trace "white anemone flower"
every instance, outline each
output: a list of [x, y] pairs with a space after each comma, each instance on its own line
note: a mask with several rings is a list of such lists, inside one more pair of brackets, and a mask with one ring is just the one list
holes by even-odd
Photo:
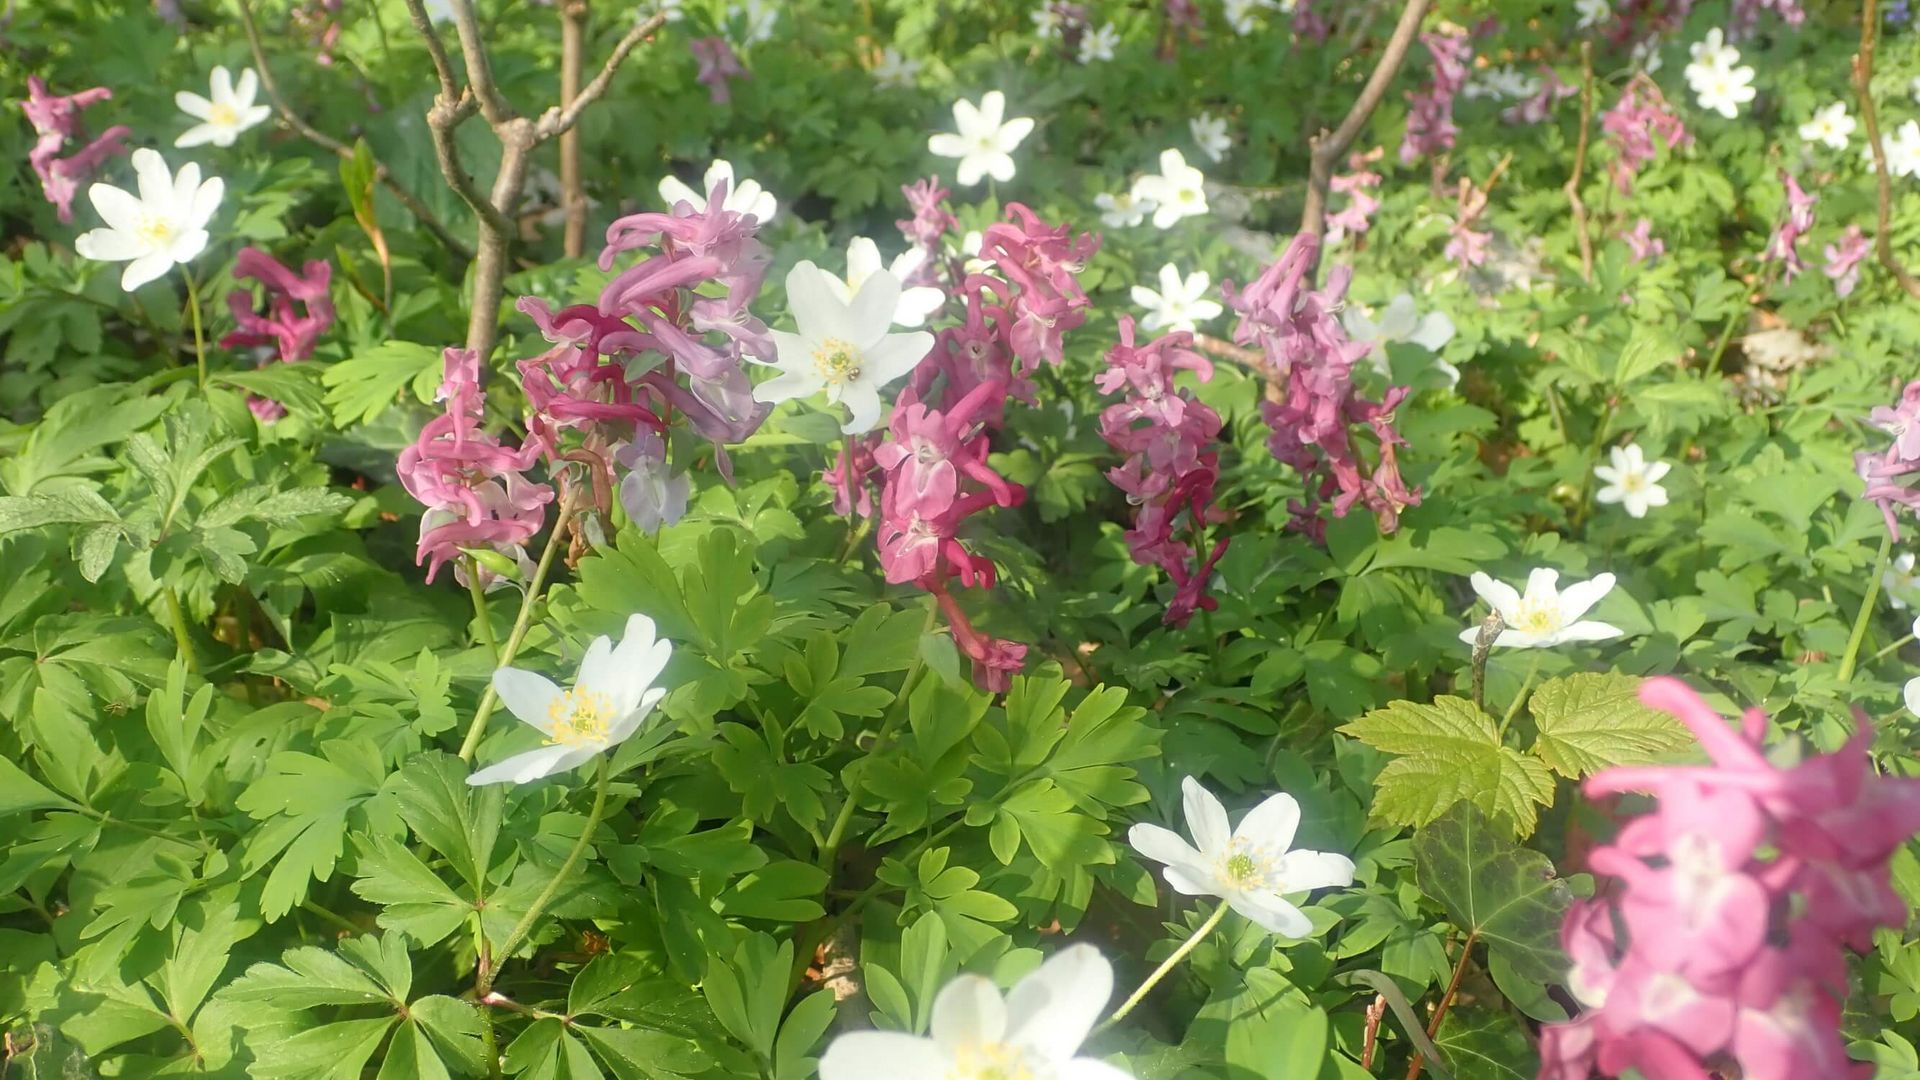
[[1341, 315], [1345, 328], [1351, 340], [1371, 343], [1370, 364], [1383, 374], [1388, 372], [1387, 344], [1403, 343], [1417, 345], [1435, 354], [1434, 367], [1446, 376], [1449, 386], [1458, 385], [1459, 369], [1436, 355], [1453, 339], [1457, 327], [1445, 312], [1433, 311], [1423, 317], [1418, 314], [1412, 294], [1402, 293], [1392, 298], [1379, 313], [1377, 322], [1357, 306], [1348, 306]]
[[872, 73], [877, 85], [887, 89], [912, 89], [923, 66], [920, 61], [906, 58], [892, 45], [882, 50], [880, 62], [874, 67]]
[[243, 69], [236, 83], [226, 67], [217, 65], [210, 75], [210, 98], [186, 91], [176, 92], [175, 101], [179, 109], [201, 122], [180, 134], [173, 145], [183, 148], [209, 143], [223, 148], [232, 146], [240, 134], [267, 119], [271, 113], [271, 106], [254, 104], [258, 89], [258, 76], [252, 68]]
[[546, 745], [505, 759], [468, 777], [468, 785], [478, 786], [499, 783], [525, 784], [578, 767], [636, 734], [666, 690], [653, 686], [671, 656], [671, 642], [656, 637], [655, 623], [643, 614], [630, 615], [618, 647], [606, 635], [595, 638], [584, 654], [573, 687], [564, 690], [540, 674], [506, 666], [495, 671], [492, 684], [500, 700], [517, 718], [546, 735]]
[[1850, 137], [1856, 126], [1856, 121], [1848, 113], [1846, 103], [1837, 101], [1816, 111], [1812, 119], [1800, 126], [1798, 132], [1803, 141], [1821, 143], [1832, 149], [1843, 150], [1847, 147]]
[[930, 152], [939, 156], [959, 159], [955, 179], [963, 186], [974, 186], [986, 175], [1000, 182], [1010, 181], [1017, 172], [1011, 153], [1033, 130], [1036, 121], [1027, 117], [1005, 118], [1006, 101], [1003, 92], [995, 90], [985, 94], [977, 105], [965, 99], [958, 100], [951, 107], [958, 133], [941, 133], [931, 136], [928, 143]]
[[1752, 67], [1743, 66], [1730, 69], [1712, 68], [1705, 71], [1698, 80], [1691, 82], [1699, 107], [1716, 112], [1729, 120], [1739, 116], [1741, 106], [1755, 99], [1756, 91], [1752, 84], [1755, 73]]
[[[837, 279], [836, 294], [848, 305], [865, 282], [883, 269], [882, 258], [876, 243], [871, 238], [855, 236], [849, 243], [847, 251], [847, 271], [844, 279]], [[941, 307], [946, 295], [941, 289], [928, 286], [902, 286], [892, 317], [894, 325], [909, 328], [924, 326], [928, 317]], [[925, 251], [910, 247], [884, 267], [898, 281], [903, 283], [927, 261]]]
[[[1916, 573], [1916, 555], [1910, 551], [1894, 557], [1882, 577], [1882, 586], [1892, 607], [1898, 610], [1905, 610], [1920, 600], [1920, 573]], [[1920, 620], [1915, 624], [1920, 627]]]
[[1099, 61], [1112, 61], [1115, 57], [1117, 48], [1120, 42], [1120, 35], [1113, 23], [1109, 22], [1097, 28], [1086, 31], [1083, 35], [1078, 48], [1078, 60], [1083, 66]]
[[900, 281], [885, 270], [870, 274], [849, 301], [835, 288], [845, 283], [811, 262], [802, 261], [787, 276], [787, 297], [799, 332], [772, 331], [780, 375], [754, 387], [755, 401], [774, 404], [824, 391], [830, 403], [845, 404], [850, 415], [842, 429], [845, 434], [863, 434], [876, 426], [882, 411], [880, 388], [912, 370], [930, 351], [935, 337], [926, 331], [898, 334], [889, 332], [900, 295]]
[[93, 229], [76, 238], [75, 249], [82, 257], [98, 261], [128, 262], [121, 279], [122, 289], [130, 292], [165, 275], [176, 264], [185, 265], [202, 253], [210, 240], [207, 227], [224, 194], [224, 182], [215, 176], [201, 181], [199, 165], [189, 162], [174, 175], [159, 153], [147, 147], [135, 150], [130, 158], [137, 177], [138, 195], [105, 183], [91, 184], [87, 195], [106, 227]]
[[1221, 162], [1232, 147], [1232, 140], [1228, 133], [1226, 119], [1203, 112], [1189, 120], [1189, 130], [1198, 148], [1213, 162]]
[[1167, 149], [1160, 156], [1160, 173], [1141, 176], [1134, 181], [1130, 191], [1135, 199], [1150, 201], [1154, 204], [1153, 222], [1157, 228], [1167, 229], [1183, 218], [1207, 213], [1209, 208], [1205, 191], [1205, 179], [1200, 170], [1188, 164], [1179, 149]]
[[1129, 844], [1144, 857], [1165, 864], [1164, 877], [1181, 894], [1219, 897], [1232, 909], [1268, 931], [1293, 938], [1307, 937], [1312, 931], [1311, 919], [1283, 897], [1321, 888], [1351, 886], [1355, 865], [1345, 855], [1291, 849], [1300, 819], [1298, 803], [1285, 793], [1273, 795], [1249, 811], [1234, 829], [1221, 802], [1191, 776], [1182, 782], [1184, 816], [1193, 841], [1191, 845], [1170, 829], [1144, 823], [1134, 825], [1128, 835]]
[[744, 0], [744, 3], [730, 4], [727, 9], [727, 18], [730, 23], [739, 22], [742, 26], [744, 43], [750, 45], [766, 41], [773, 37], [780, 10], [777, 5], [761, 0]]
[[1577, 14], [1576, 30], [1591, 29], [1611, 19], [1613, 14], [1609, 0], [1575, 0], [1574, 7]]
[[[1541, 567], [1530, 572], [1524, 596], [1510, 586], [1477, 571], [1470, 578], [1475, 593], [1501, 615], [1506, 626], [1493, 644], [1509, 648], [1547, 648], [1570, 642], [1601, 641], [1624, 636], [1624, 631], [1612, 625], [1580, 618], [1615, 587], [1615, 575], [1605, 572], [1588, 581], [1568, 586], [1563, 592], [1557, 587], [1558, 571]], [[1473, 644], [1481, 631], [1478, 623], [1460, 633], [1460, 640]]]
[[1920, 715], [1920, 676], [1910, 680], [1904, 685], [1903, 692], [1904, 704], [1909, 711]]
[[967, 275], [978, 274], [992, 274], [995, 269], [995, 265], [983, 258], [981, 254], [984, 241], [983, 233], [978, 230], [969, 230], [963, 236], [957, 248], [949, 246], [950, 253], [964, 258], [963, 271]]
[[1138, 198], [1130, 192], [1110, 193], [1101, 192], [1094, 196], [1094, 204], [1101, 212], [1101, 220], [1108, 228], [1126, 228], [1139, 226], [1154, 208], [1152, 201]]
[[[1890, 175], [1908, 177], [1920, 174], [1920, 121], [1908, 120], [1902, 124], [1889, 136], [1883, 134], [1882, 143]], [[1874, 168], [1872, 147], [1870, 143], [1863, 148], [1862, 155], [1870, 171]]]
[[1075, 1056], [1101, 1016], [1113, 991], [1113, 974], [1109, 963], [1092, 945], [1075, 945], [1061, 951], [1019, 982], [1004, 996], [987, 977], [963, 974], [944, 986], [931, 1008], [929, 1037], [886, 1031], [860, 1031], [840, 1035], [828, 1047], [819, 1065], [820, 1080], [1129, 1080], [1129, 1072], [1096, 1059]]
[[1141, 324], [1143, 330], [1193, 331], [1198, 323], [1218, 317], [1223, 311], [1222, 305], [1205, 297], [1211, 286], [1211, 276], [1202, 270], [1183, 276], [1173, 263], [1167, 263], [1158, 272], [1159, 291], [1140, 285], [1133, 286], [1130, 295], [1134, 302], [1149, 312]]
[[1691, 84], [1712, 70], [1731, 71], [1739, 62], [1741, 54], [1738, 49], [1726, 43], [1723, 31], [1717, 27], [1709, 30], [1702, 40], [1689, 46], [1690, 63], [1683, 73]]
[[771, 221], [777, 212], [777, 199], [752, 178], [736, 181], [733, 166], [726, 159], [715, 159], [703, 175], [703, 190], [696, 191], [673, 175], [660, 180], [658, 191], [670, 208], [682, 201], [690, 203], [698, 211], [706, 211], [709, 194], [722, 179], [727, 183], [727, 193], [723, 203], [724, 209], [737, 213], [750, 214], [763, 226]]
[[1608, 485], [1596, 493], [1596, 501], [1605, 504], [1619, 503], [1634, 519], [1644, 518], [1650, 508], [1668, 505], [1668, 493], [1658, 482], [1671, 470], [1671, 464], [1661, 461], [1647, 461], [1638, 444], [1610, 448], [1611, 465], [1595, 466], [1594, 474]]

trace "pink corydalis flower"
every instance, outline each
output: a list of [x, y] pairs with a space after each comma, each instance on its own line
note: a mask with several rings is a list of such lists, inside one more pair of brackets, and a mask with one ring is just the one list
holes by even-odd
[[1096, 377], [1096, 386], [1105, 394], [1124, 391], [1125, 399], [1102, 410], [1099, 430], [1109, 445], [1129, 455], [1125, 462], [1109, 471], [1108, 476], [1136, 507], [1134, 526], [1124, 535], [1134, 561], [1162, 568], [1176, 584], [1176, 596], [1162, 617], [1168, 625], [1183, 626], [1196, 610], [1218, 607], [1205, 589], [1213, 567], [1227, 547], [1224, 537], [1202, 554], [1175, 535], [1180, 531], [1199, 543], [1207, 526], [1225, 516], [1211, 504], [1218, 473], [1218, 456], [1211, 451], [1223, 422], [1213, 410], [1173, 384], [1174, 372], [1187, 369], [1204, 382], [1212, 375], [1212, 364], [1190, 349], [1191, 333], [1176, 331], [1144, 345], [1136, 345], [1133, 319], [1120, 317], [1120, 342], [1107, 353], [1108, 369]]
[[1405, 95], [1409, 104], [1407, 128], [1398, 153], [1403, 165], [1451, 149], [1455, 144], [1458, 132], [1452, 118], [1453, 101], [1466, 83], [1473, 48], [1466, 35], [1457, 33], [1423, 32], [1419, 37], [1433, 59], [1433, 78], [1428, 88]]
[[731, 79], [750, 77], [730, 43], [723, 36], [690, 39], [689, 46], [698, 64], [697, 82], [708, 87], [711, 104], [727, 105], [731, 100]]
[[1101, 242], [1093, 233], [1073, 236], [1069, 225], [1050, 228], [1024, 204], [1011, 203], [1006, 208], [1010, 220], [990, 225], [983, 233], [979, 255], [1017, 289], [1005, 305], [1004, 317], [1012, 326], [1005, 342], [1022, 363], [1023, 374], [1031, 374], [1044, 361], [1057, 365], [1063, 360], [1063, 334], [1085, 323], [1089, 300], [1076, 281]]
[[1785, 279], [1790, 281], [1806, 267], [1798, 252], [1799, 239], [1814, 226], [1818, 198], [1805, 192], [1791, 174], [1783, 169], [1778, 172], [1787, 194], [1787, 214], [1773, 233], [1762, 255], [1763, 261], [1782, 261]]
[[945, 204], [950, 192], [939, 184], [938, 177], [930, 177], [900, 188], [913, 214], [911, 218], [899, 220], [896, 225], [909, 243], [925, 255], [911, 277], [902, 284], [908, 286], [940, 285], [937, 269], [947, 233], [958, 228], [959, 222]]
[[1365, 154], [1355, 153], [1348, 158], [1349, 172], [1333, 177], [1330, 182], [1330, 192], [1348, 196], [1348, 204], [1326, 219], [1326, 245], [1330, 248], [1338, 245], [1348, 236], [1362, 236], [1371, 229], [1371, 216], [1381, 207], [1381, 201], [1371, 192], [1381, 186], [1384, 177], [1370, 168], [1384, 156], [1384, 147], [1376, 147]]
[[[237, 281], [257, 280], [262, 284], [267, 304], [266, 314], [255, 313], [252, 290], [243, 288], [228, 293], [228, 304], [237, 328], [218, 342], [223, 349], [250, 348], [263, 350], [262, 365], [274, 361], [290, 363], [311, 358], [319, 337], [334, 323], [335, 313], [330, 294], [331, 265], [324, 260], [308, 261], [300, 275], [263, 252], [248, 246], [238, 254], [233, 274]], [[261, 421], [270, 423], [285, 417], [286, 410], [278, 402], [252, 395], [247, 404]]]
[[1650, 78], [1642, 74], [1634, 77], [1615, 106], [1602, 116], [1601, 127], [1615, 153], [1609, 169], [1618, 191], [1623, 194], [1631, 194], [1634, 179], [1641, 167], [1655, 159], [1662, 144], [1670, 150], [1691, 140], [1683, 122], [1669, 107], [1660, 91]]
[[1847, 989], [1845, 948], [1869, 946], [1874, 927], [1904, 923], [1907, 909], [1890, 887], [1888, 861], [1920, 825], [1920, 780], [1877, 776], [1866, 753], [1870, 734], [1864, 731], [1835, 752], [1779, 766], [1763, 749], [1767, 718], [1756, 709], [1730, 724], [1677, 678], [1653, 678], [1641, 686], [1642, 702], [1678, 718], [1695, 734], [1710, 761], [1704, 765], [1618, 767], [1600, 771], [1584, 785], [1592, 797], [1639, 791], [1657, 798], [1655, 810], [1626, 824], [1612, 843], [1594, 850], [1589, 863], [1615, 886], [1570, 909], [1561, 937], [1572, 964], [1565, 983], [1584, 1011], [1542, 1033], [1542, 1079], [1575, 1080], [1637, 1069], [1650, 1080], [1699, 1080], [1712, 1074], [1783, 1080], [1803, 1077], [1864, 1078], [1872, 1069], [1847, 1060], [1839, 1014]]
[[1838, 240], [1825, 246], [1823, 253], [1825, 262], [1822, 268], [1824, 274], [1832, 281], [1836, 296], [1843, 298], [1851, 295], [1859, 284], [1862, 264], [1871, 250], [1871, 243], [1858, 225], [1850, 225]]
[[1636, 262], [1647, 263], [1664, 254], [1665, 250], [1664, 241], [1651, 235], [1652, 224], [1650, 219], [1643, 217], [1638, 220], [1633, 228], [1619, 233], [1620, 237], [1628, 247]]
[[531, 442], [513, 451], [481, 427], [485, 399], [479, 385], [480, 363], [474, 351], [448, 348], [444, 356], [444, 378], [438, 395], [445, 411], [427, 423], [414, 443], [402, 450], [395, 468], [403, 488], [425, 508], [415, 562], [428, 565], [426, 580], [432, 582], [444, 564], [461, 559], [466, 548], [490, 549], [517, 560], [544, 521], [544, 506], [555, 497], [551, 487], [530, 482], [522, 474], [537, 459], [539, 447]]
[[20, 104], [37, 137], [28, 154], [29, 164], [40, 181], [45, 199], [55, 207], [58, 219], [63, 225], [73, 222], [72, 204], [81, 184], [88, 180], [108, 157], [128, 150], [123, 141], [131, 132], [125, 125], [113, 125], [87, 144], [66, 157], [59, 156], [69, 142], [82, 139], [80, 114], [85, 108], [113, 97], [110, 88], [96, 87], [65, 96], [49, 94], [46, 84], [36, 76], [28, 75], [28, 98]]
[[1900, 534], [1896, 513], [1899, 506], [1920, 510], [1920, 487], [1909, 486], [1911, 479], [1920, 472], [1920, 379], [1907, 383], [1899, 401], [1892, 407], [1876, 407], [1869, 415], [1869, 423], [1892, 436], [1892, 443], [1884, 453], [1857, 452], [1855, 458], [1856, 468], [1865, 483], [1864, 497], [1878, 503], [1891, 535], [1898, 541]]
[[[1394, 532], [1402, 511], [1420, 501], [1420, 493], [1401, 479], [1395, 448], [1404, 442], [1393, 426], [1393, 411], [1409, 392], [1406, 387], [1391, 388], [1380, 403], [1360, 398], [1353, 384], [1353, 365], [1371, 351], [1371, 343], [1351, 341], [1337, 314], [1352, 272], [1348, 267], [1333, 268], [1324, 289], [1313, 290], [1306, 271], [1318, 252], [1318, 238], [1306, 233], [1296, 236], [1281, 257], [1244, 290], [1235, 294], [1230, 283], [1225, 288], [1230, 306], [1242, 316], [1234, 332], [1235, 343], [1260, 348], [1285, 387], [1283, 400], [1262, 402], [1262, 415], [1273, 431], [1267, 445], [1277, 459], [1301, 473], [1305, 498], [1289, 505], [1294, 517], [1289, 527], [1324, 542], [1326, 528], [1319, 509], [1330, 500], [1333, 516], [1342, 517], [1358, 504], [1373, 512], [1382, 532]], [[1366, 431], [1378, 447], [1378, 459], [1371, 469], [1364, 464], [1354, 435]]]
[[1561, 100], [1579, 92], [1578, 86], [1563, 82], [1551, 67], [1541, 65], [1542, 78], [1541, 87], [1533, 96], [1502, 111], [1501, 120], [1511, 124], [1532, 125], [1542, 123], [1550, 116], [1556, 104]]

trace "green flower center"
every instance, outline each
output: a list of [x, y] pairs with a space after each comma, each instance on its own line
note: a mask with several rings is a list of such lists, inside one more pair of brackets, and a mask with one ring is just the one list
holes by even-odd
[[861, 376], [860, 359], [854, 347], [840, 339], [827, 337], [812, 353], [817, 372], [826, 383], [834, 387], [859, 380]]

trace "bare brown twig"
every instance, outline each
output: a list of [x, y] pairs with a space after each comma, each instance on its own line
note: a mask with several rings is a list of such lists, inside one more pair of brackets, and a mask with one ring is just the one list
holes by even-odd
[[1593, 105], [1594, 73], [1591, 40], [1582, 40], [1581, 45], [1582, 79], [1580, 96], [1581, 114], [1576, 150], [1571, 174], [1563, 188], [1571, 208], [1576, 241], [1581, 261], [1582, 278], [1589, 283], [1592, 279], [1594, 258], [1592, 241], [1589, 232], [1588, 212], [1580, 193], [1589, 147]]
[[[498, 334], [499, 312], [514, 230], [511, 218], [524, 189], [534, 150], [544, 142], [570, 132], [586, 108], [603, 95], [626, 57], [666, 21], [660, 13], [633, 26], [617, 43], [599, 73], [576, 93], [563, 75], [562, 100], [535, 119], [520, 114], [501, 91], [494, 77], [471, 0], [452, 0], [453, 21], [461, 44], [466, 83], [462, 86], [444, 44], [426, 12], [423, 0], [406, 0], [415, 29], [426, 42], [441, 87], [426, 115], [440, 168], [449, 184], [474, 211], [479, 221], [466, 347], [484, 358], [491, 353]], [[499, 165], [490, 189], [483, 194], [463, 165], [455, 136], [456, 129], [478, 110], [502, 147]], [[580, 7], [584, 18], [584, 0], [573, 0]]]
[[[281, 120], [306, 139], [346, 160], [355, 157], [351, 146], [315, 128], [296, 112], [280, 93], [265, 56], [264, 49], [250, 0], [237, 0], [246, 36], [262, 88]], [[453, 235], [446, 225], [409, 190], [395, 178], [385, 164], [375, 160], [374, 176], [438, 241], [458, 258], [471, 259], [475, 255], [473, 249]]]
[[1875, 250], [1878, 260], [1909, 295], [1920, 298], [1920, 285], [1893, 254], [1891, 239], [1891, 189], [1889, 172], [1871, 88], [1878, 25], [1877, 0], [1865, 0], [1863, 7], [1860, 47], [1852, 62], [1852, 73], [1861, 108], [1861, 117], [1875, 164], [1877, 195]]
[[1407, 0], [1394, 30], [1362, 91], [1339, 126], [1330, 134], [1324, 131], [1312, 138], [1310, 146], [1309, 185], [1299, 231], [1319, 238], [1324, 235], [1327, 199], [1330, 191], [1334, 166], [1349, 149], [1381, 100], [1403, 62], [1430, 4], [1430, 0]]
[[[561, 201], [564, 217], [563, 252], [567, 258], [578, 258], [583, 254], [586, 223], [586, 204], [580, 165], [579, 133], [570, 127], [559, 136]], [[586, 0], [567, 0], [560, 7], [562, 50], [560, 104], [564, 112], [579, 96], [588, 8]]]

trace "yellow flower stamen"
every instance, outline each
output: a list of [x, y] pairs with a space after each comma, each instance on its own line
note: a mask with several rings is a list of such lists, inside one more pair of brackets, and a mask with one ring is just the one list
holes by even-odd
[[548, 713], [552, 726], [548, 741], [550, 745], [563, 745], [576, 748], [604, 743], [609, 736], [613, 710], [611, 700], [605, 695], [583, 688], [574, 688], [560, 693], [549, 706]]
[[854, 347], [841, 339], [827, 338], [821, 342], [812, 354], [816, 369], [824, 381], [830, 386], [838, 386], [859, 380], [861, 376], [860, 359]]

